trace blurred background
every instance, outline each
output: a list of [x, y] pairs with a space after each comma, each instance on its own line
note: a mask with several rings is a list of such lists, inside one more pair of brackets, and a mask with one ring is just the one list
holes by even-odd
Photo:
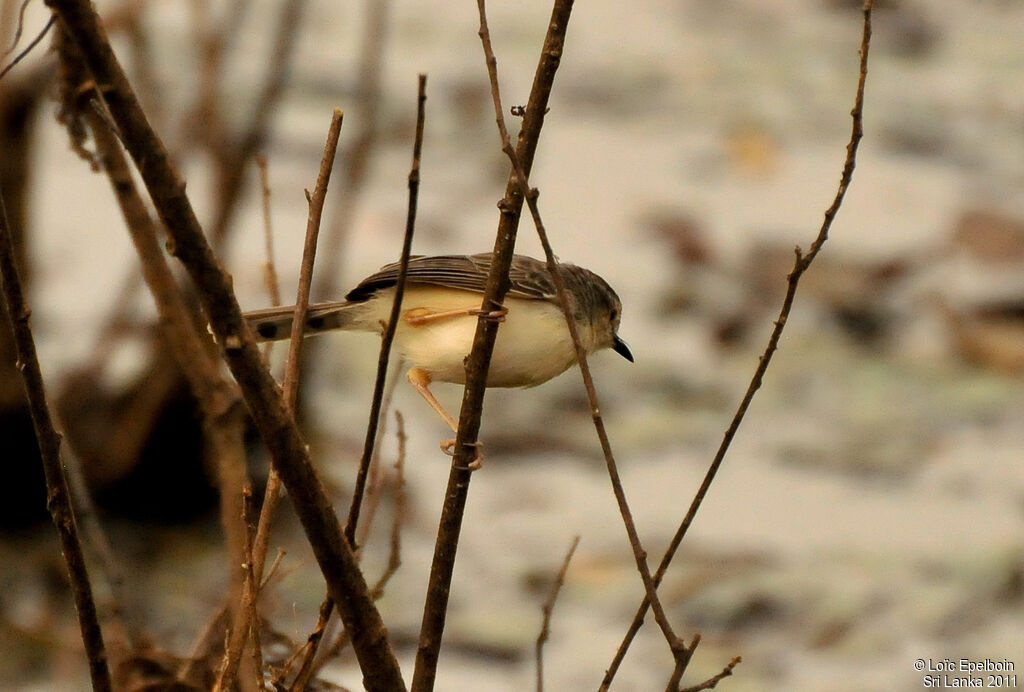
[[[824, 251], [803, 279], [779, 352], [661, 592], [679, 634], [703, 636], [687, 677], [692, 685], [744, 657], [721, 689], [890, 690], [922, 687], [915, 659], [1021, 660], [1024, 630], [1024, 5], [1008, 0], [944, 3], [879, 0], [875, 12], [862, 144], [853, 183]], [[644, 544], [655, 563], [689, 505], [752, 374], [778, 311], [796, 245], [808, 247], [834, 194], [849, 137], [861, 32], [860, 4], [851, 0], [642, 0], [630, 3], [593, 0], [576, 6], [531, 179], [556, 255], [604, 275], [623, 300], [622, 334], [637, 359], [632, 365], [608, 351], [591, 359], [604, 416]], [[508, 167], [496, 134], [474, 3], [352, 2], [191, 1], [97, 2], [151, 120], [178, 161], [205, 228], [220, 249], [244, 309], [268, 306], [260, 185], [252, 153], [266, 154], [276, 265], [286, 303], [293, 300], [307, 212], [332, 108], [345, 110], [341, 146], [325, 214], [313, 299], [334, 299], [400, 253], [416, 106], [416, 74], [428, 73], [426, 130], [414, 253], [428, 254], [490, 251]], [[123, 573], [127, 619], [164, 649], [185, 656], [226, 591], [215, 484], [190, 395], [156, 334], [155, 313], [108, 182], [76, 154], [57, 120], [56, 76], [48, 39], [0, 81], [0, 182], [20, 243], [47, 390]], [[595, 689], [644, 593], [610, 489], [577, 371], [535, 389], [487, 392], [482, 433], [488, 461], [472, 480], [439, 675], [440, 689], [519, 690], [533, 686], [533, 649], [548, 586], [574, 536], [582, 537], [555, 612], [544, 665], [550, 690]], [[7, 472], [0, 524], [0, 685], [17, 690], [84, 689], [85, 667], [8, 338], [0, 337], [0, 442]], [[399, 375], [392, 406], [405, 414], [408, 495], [400, 569], [380, 605], [408, 677], [449, 461], [436, 446], [449, 432]], [[337, 334], [312, 339], [301, 410], [317, 462], [345, 512], [367, 417], [379, 342], [369, 335]], [[284, 510], [271, 546], [288, 550], [264, 611], [282, 637], [301, 643], [315, 621], [323, 584], [294, 519]], [[489, 21], [506, 108], [526, 102], [551, 6], [532, 1], [488, 3]], [[662, 689], [672, 660], [658, 630], [649, 622], [619, 672], [617, 690]], [[387, 497], [363, 553], [368, 572], [380, 573], [388, 553]], [[17, 54], [47, 23], [43, 2], [28, 3]], [[19, 2], [0, 2], [3, 49], [14, 42]], [[328, 677], [355, 690], [361, 682], [350, 655], [343, 655]], [[517, 251], [540, 257], [535, 231], [524, 219]], [[380, 463], [390, 470], [398, 448], [390, 415]], [[434, 389], [449, 410], [458, 410], [461, 388], [441, 384]], [[251, 473], [264, 478], [266, 461], [254, 442]]]

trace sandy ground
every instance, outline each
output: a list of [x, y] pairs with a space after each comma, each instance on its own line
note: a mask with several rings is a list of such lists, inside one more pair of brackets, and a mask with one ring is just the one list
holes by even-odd
[[[1024, 299], [1023, 267], [1010, 256], [986, 264], [951, 242], [959, 217], [970, 209], [1024, 217], [1024, 5], [996, 0], [938, 5], [904, 0], [876, 13], [862, 150], [854, 182], [819, 264], [809, 272], [778, 355], [661, 593], [680, 634], [704, 636], [686, 679], [696, 683], [739, 654], [744, 661], [719, 690], [911, 690], [925, 686], [915, 661], [1005, 660], [1024, 665], [1024, 424], [1024, 387], [1017, 375], [963, 359], [936, 303], [970, 307], [988, 297]], [[624, 300], [622, 330], [637, 363], [601, 353], [592, 362], [624, 483], [649, 554], [659, 557], [707, 467], [747, 383], [775, 314], [793, 244], [808, 245], [835, 190], [849, 132], [861, 25], [854, 3], [834, 1], [614, 2], [577, 3], [532, 181], [541, 191], [541, 210], [559, 256], [602, 273]], [[595, 689], [642, 594], [576, 373], [538, 388], [488, 393], [483, 434], [491, 456], [472, 483], [437, 688], [504, 691], [533, 688], [533, 651], [545, 585], [575, 534], [581, 537], [545, 650], [548, 690]], [[416, 72], [428, 72], [428, 118], [416, 252], [474, 252], [490, 249], [506, 170], [493, 126], [473, 2], [440, 13], [434, 3], [395, 2], [386, 47], [382, 128], [389, 133], [373, 164], [344, 260], [344, 286], [397, 256], [403, 227]], [[36, 209], [40, 274], [33, 299], [45, 369], [51, 378], [88, 356], [95, 326], [133, 256], [105, 190], [67, 151], [63, 133], [44, 126]], [[358, 9], [315, 1], [270, 154], [279, 268], [286, 286], [294, 278], [305, 215], [302, 188], [312, 186], [331, 107], [342, 106], [351, 125], [362, 111], [349, 92], [362, 18]], [[400, 570], [381, 605], [408, 675], [448, 463], [436, 448], [444, 427], [402, 384], [394, 401], [407, 419], [410, 512]], [[150, 539], [140, 569], [146, 626], [167, 647], [183, 652], [221, 592], [215, 526]], [[339, 488], [348, 484], [369, 399], [377, 342], [368, 336], [325, 336], [318, 385], [311, 389], [319, 460]], [[549, 10], [544, 3], [492, 3], [489, 17], [507, 106], [525, 101]], [[279, 630], [301, 640], [322, 594], [315, 568], [286, 519], [280, 540], [289, 547], [290, 570], [270, 600]], [[259, 205], [251, 199], [229, 259], [243, 306], [263, 306]], [[672, 659], [650, 622], [620, 672], [616, 690], [663, 689]], [[8, 689], [73, 689], [78, 669], [73, 656], [41, 656]], [[38, 623], [30, 570], [5, 574], [9, 621]], [[855, 302], [883, 324], [877, 339], [836, 326], [835, 305]], [[189, 43], [180, 8], [159, 5], [168, 60]], [[695, 229], [711, 258], [702, 266], [687, 265], [672, 249], [680, 229]], [[242, 115], [261, 64], [238, 63], [231, 101]], [[201, 212], [209, 176], [200, 160], [184, 167]], [[714, 336], [734, 316], [747, 335], [727, 348]], [[365, 558], [376, 567], [387, 549], [382, 522]], [[134, 527], [114, 528], [127, 553], [142, 550]], [[357, 689], [360, 676], [348, 660], [334, 671], [339, 682]], [[164, 67], [169, 94], [186, 92], [188, 79]], [[533, 230], [524, 223], [518, 249], [539, 254]], [[902, 267], [898, 280], [883, 282], [876, 271], [889, 261]], [[457, 408], [460, 390], [441, 386], [442, 401]], [[258, 2], [255, 17], [270, 15], [275, 3]], [[261, 33], [242, 42], [263, 54]]]

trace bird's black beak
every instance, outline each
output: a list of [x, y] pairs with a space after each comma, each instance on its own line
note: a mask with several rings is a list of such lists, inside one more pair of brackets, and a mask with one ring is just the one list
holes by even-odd
[[630, 362], [634, 362], [634, 358], [626, 342], [616, 335], [613, 341], [612, 349]]

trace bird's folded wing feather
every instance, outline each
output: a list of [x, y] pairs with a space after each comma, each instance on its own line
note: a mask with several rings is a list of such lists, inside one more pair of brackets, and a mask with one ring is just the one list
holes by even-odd
[[[484, 294], [492, 260], [492, 253], [482, 253], [474, 255], [416, 256], [410, 259], [407, 274], [407, 285], [431, 285]], [[516, 255], [510, 273], [511, 286], [507, 295], [511, 297], [540, 300], [550, 300], [555, 294], [555, 288], [544, 263], [532, 258]], [[376, 273], [365, 279], [345, 297], [349, 302], [357, 302], [366, 300], [379, 290], [397, 285], [400, 263], [394, 263], [385, 266]]]

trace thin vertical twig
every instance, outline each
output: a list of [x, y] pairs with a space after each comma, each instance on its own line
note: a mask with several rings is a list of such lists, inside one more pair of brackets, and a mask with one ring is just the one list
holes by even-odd
[[[777, 348], [794, 300], [799, 282], [828, 238], [829, 232], [852, 180], [858, 146], [863, 136], [863, 111], [871, 33], [871, 17], [873, 0], [866, 0], [863, 6], [863, 29], [859, 55], [859, 73], [854, 106], [851, 112], [852, 129], [840, 180], [835, 197], [825, 213], [824, 219], [817, 235], [806, 254], [796, 247], [794, 266], [787, 278], [787, 290], [772, 332], [749, 385], [698, 490], [668, 547], [654, 575], [655, 583], [660, 583], [687, 532], [717, 473], [754, 396], [761, 386], [764, 375]], [[643, 621], [650, 603], [646, 597], [639, 608], [603, 679], [600, 690], [607, 690]]]
[[314, 665], [315, 656], [324, 635], [333, 610], [333, 602], [328, 598], [323, 601], [320, 607], [317, 623], [301, 650], [294, 655], [291, 660], [297, 659], [299, 653], [303, 653], [303, 659], [295, 678], [288, 688], [288, 692], [300, 692], [304, 691], [315, 672]]
[[[514, 172], [509, 176], [504, 198], [498, 203], [501, 215], [493, 251], [493, 257], [471, 352], [466, 361], [466, 379], [453, 458], [432, 561], [411, 689], [417, 692], [426, 692], [433, 689], [446, 617], [453, 570], [469, 488], [472, 463], [475, 459], [486, 381], [499, 323], [485, 315], [501, 305], [510, 285], [509, 275], [523, 200]], [[563, 52], [567, 27], [573, 4], [571, 0], [555, 0], [519, 136], [516, 154], [525, 174], [531, 169], [555, 75]]]
[[313, 268], [324, 205], [339, 141], [343, 117], [341, 109], [335, 108], [333, 114], [319, 172], [313, 194], [309, 198], [309, 208], [306, 233], [296, 301], [291, 328], [289, 349], [284, 379], [284, 388], [285, 404], [294, 412], [299, 384], [299, 374], [301, 363], [301, 354], [313, 274]]
[[411, 169], [408, 178], [408, 194], [407, 217], [394, 298], [388, 323], [384, 331], [378, 359], [377, 371], [364, 445], [345, 529], [345, 534], [350, 544], [356, 548], [355, 538], [366, 481], [374, 449], [391, 349], [400, 318], [406, 278], [415, 226], [420, 178], [420, 167], [425, 121], [426, 75], [421, 73], [418, 77], [417, 117]]
[[45, 390], [29, 320], [31, 312], [23, 293], [16, 264], [11, 230], [8, 225], [2, 191], [0, 191], [0, 281], [9, 322], [14, 338], [17, 360], [40, 449], [47, 489], [47, 505], [58, 534], [69, 578], [94, 692], [109, 692], [112, 687], [105, 646], [86, 564], [79, 537], [70, 494], [60, 459], [60, 437], [54, 427], [46, 400]]
[[366, 506], [362, 512], [355, 536], [355, 545], [360, 546], [364, 545], [371, 530], [375, 515], [383, 495], [381, 485], [384, 475], [380, 468], [379, 460], [380, 456], [380, 442], [384, 439], [387, 432], [387, 416], [397, 385], [402, 378], [398, 376], [402, 369], [403, 362], [400, 358], [395, 367], [391, 368], [392, 374], [385, 389], [381, 410], [380, 418], [381, 422], [378, 428], [377, 439], [371, 462], [368, 484], [365, 492], [366, 498]]
[[148, 122], [89, 0], [46, 0], [75, 42], [96, 82], [104, 85], [103, 98], [170, 237], [169, 249], [184, 265], [193, 282], [225, 360], [242, 391], [256, 427], [267, 446], [275, 468], [281, 476], [345, 626], [352, 632], [353, 648], [360, 665], [365, 686], [371, 690], [404, 690], [404, 681], [381, 618], [368, 593], [368, 587], [354, 555], [343, 534], [331, 502], [312, 465], [309, 450], [278, 387], [264, 365], [258, 347], [234, 295], [230, 276], [220, 265], [203, 232], [185, 189], [185, 184], [170, 161], [165, 145]]
[[561, 589], [564, 584], [570, 562], [581, 538], [577, 535], [574, 539], [553, 582], [549, 594], [542, 607], [542, 626], [537, 638], [535, 646], [536, 674], [536, 692], [543, 692], [543, 648], [550, 635], [550, 623], [555, 603]]
[[136, 609], [126, 607], [130, 600], [125, 588], [125, 578], [123, 564], [115, 552], [112, 543], [103, 528], [84, 475], [81, 462], [65, 444], [61, 446], [62, 462], [84, 542], [99, 563], [97, 571], [105, 580], [109, 594], [99, 598], [100, 616], [107, 629], [107, 640], [116, 651], [120, 647], [131, 649], [141, 645], [145, 639], [139, 628]]
[[253, 506], [251, 489], [247, 488], [242, 506], [242, 522], [246, 529], [246, 542], [245, 546], [246, 558], [244, 565], [245, 580], [242, 604], [245, 610], [244, 622], [248, 623], [247, 627], [243, 626], [248, 636], [250, 659], [248, 666], [249, 679], [241, 678], [240, 683], [243, 690], [264, 690], [266, 686], [263, 682], [264, 666], [260, 634], [260, 624], [257, 605], [257, 596], [259, 592], [259, 582], [256, 576], [253, 555], [253, 545], [254, 531], [250, 530]]

